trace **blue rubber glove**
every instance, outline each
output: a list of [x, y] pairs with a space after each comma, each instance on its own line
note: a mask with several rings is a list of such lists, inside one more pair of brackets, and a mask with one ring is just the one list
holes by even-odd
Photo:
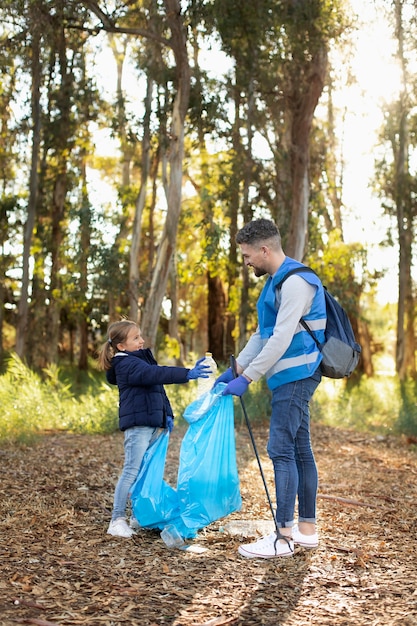
[[212, 371], [209, 365], [204, 365], [203, 362], [205, 359], [205, 357], [201, 357], [196, 363], [193, 369], [189, 371], [187, 376], [187, 380], [191, 380], [199, 378], [208, 378]]
[[228, 383], [222, 394], [223, 395], [229, 395], [242, 396], [249, 386], [250, 382], [245, 376], [241, 375]]
[[166, 419], [166, 427], [170, 433], [171, 432], [172, 432], [174, 425], [174, 418], [171, 416], [167, 416]]
[[233, 372], [231, 367], [230, 366], [227, 370], [216, 379], [213, 386], [215, 386], [219, 383], [228, 383], [234, 379], [234, 377]]

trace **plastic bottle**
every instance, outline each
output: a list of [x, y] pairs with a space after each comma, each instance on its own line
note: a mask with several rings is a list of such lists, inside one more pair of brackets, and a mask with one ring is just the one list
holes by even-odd
[[172, 549], [175, 548], [183, 549], [185, 547], [185, 543], [182, 537], [177, 529], [175, 525], [171, 524], [165, 527], [160, 534], [160, 535], [167, 547]]
[[215, 381], [217, 377], [217, 365], [212, 356], [212, 352], [206, 352], [205, 355], [204, 364], [210, 366], [211, 372], [208, 378], [198, 378], [198, 395], [199, 396], [211, 390]]

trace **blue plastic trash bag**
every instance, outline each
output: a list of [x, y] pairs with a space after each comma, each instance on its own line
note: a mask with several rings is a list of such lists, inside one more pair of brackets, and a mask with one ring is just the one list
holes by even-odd
[[242, 505], [236, 459], [233, 399], [231, 395], [225, 396], [220, 395], [226, 385], [220, 383], [216, 388], [203, 395], [187, 407], [184, 413], [185, 420], [190, 424], [182, 442], [178, 475], [177, 491], [180, 504], [181, 518], [187, 527], [199, 529], [239, 509]]
[[167, 524], [173, 524], [183, 538], [194, 538], [198, 530], [240, 508], [241, 499], [236, 460], [233, 402], [232, 396], [221, 396], [225, 385], [220, 383], [215, 389], [208, 392], [189, 405], [183, 416], [190, 425], [181, 444], [177, 491], [163, 479], [169, 438], [169, 431], [164, 431], [149, 448], [145, 455], [137, 478], [132, 488], [131, 499], [134, 516], [142, 527], [163, 529]]
[[169, 438], [169, 430], [164, 430], [150, 446], [144, 456], [138, 476], [132, 488], [131, 501], [134, 515], [140, 526], [151, 528], [163, 528], [168, 520], [175, 518], [179, 514], [177, 493], [164, 479], [164, 475]]

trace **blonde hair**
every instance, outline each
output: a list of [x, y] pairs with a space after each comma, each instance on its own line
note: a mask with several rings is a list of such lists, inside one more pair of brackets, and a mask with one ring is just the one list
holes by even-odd
[[109, 370], [111, 366], [111, 361], [114, 355], [118, 351], [117, 344], [125, 342], [132, 326], [139, 327], [136, 323], [130, 320], [123, 320], [112, 323], [108, 328], [107, 335], [108, 337], [106, 341], [102, 346], [99, 352], [98, 359], [98, 365], [101, 370]]

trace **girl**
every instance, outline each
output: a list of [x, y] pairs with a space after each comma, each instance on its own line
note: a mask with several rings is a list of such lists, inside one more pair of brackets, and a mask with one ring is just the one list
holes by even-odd
[[157, 428], [167, 428], [171, 431], [173, 427], [173, 412], [163, 386], [165, 384], [186, 383], [190, 380], [198, 378], [207, 378], [211, 372], [210, 367], [202, 364], [204, 357], [198, 361], [193, 369], [178, 367], [159, 366], [150, 349], [143, 349], [144, 342], [137, 323], [127, 320], [111, 323], [108, 329], [108, 339], [101, 349], [98, 359], [99, 367], [106, 372], [107, 381], [118, 386], [119, 392], [119, 427], [124, 433], [124, 449], [125, 455], [123, 469], [115, 489], [112, 516], [107, 533], [114, 536], [130, 538], [137, 527], [137, 521], [131, 518], [129, 526], [126, 520], [126, 507], [131, 488], [137, 476], [145, 452], [157, 435]]

